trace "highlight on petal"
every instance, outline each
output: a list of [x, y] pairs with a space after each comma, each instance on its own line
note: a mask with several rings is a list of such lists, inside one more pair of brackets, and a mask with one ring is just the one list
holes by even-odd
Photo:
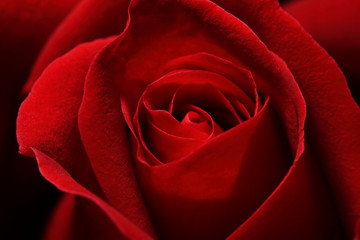
[[[62, 1], [52, 0], [45, 1], [21, 0], [16, 1], [10, 0], [2, 0], [0, 3], [0, 62], [1, 80], [2, 86], [0, 90], [0, 100], [2, 103], [0, 107], [0, 111], [2, 115], [0, 122], [0, 151], [3, 155], [9, 148], [8, 144], [10, 139], [14, 139], [13, 136], [13, 124], [16, 117], [16, 109], [20, 100], [19, 95], [19, 91], [25, 83], [34, 61], [51, 33], [63, 19], [80, 0], [66, 0]], [[9, 157], [3, 156], [4, 161]], [[12, 173], [2, 173], [6, 174], [13, 174]], [[11, 143], [15, 142], [11, 140]]]
[[32, 156], [31, 148], [34, 147], [54, 158], [57, 161], [80, 183], [98, 194], [103, 194], [98, 185], [80, 138], [77, 121], [78, 110], [82, 101], [85, 78], [90, 64], [95, 54], [112, 39], [98, 40], [93, 42], [80, 45], [72, 51], [52, 63], [44, 72], [37, 82], [30, 94], [22, 104], [19, 110], [17, 122], [17, 136], [21, 154]]

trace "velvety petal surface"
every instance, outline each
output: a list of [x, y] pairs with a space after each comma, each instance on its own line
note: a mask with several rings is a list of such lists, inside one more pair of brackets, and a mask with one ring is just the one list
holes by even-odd
[[96, 179], [93, 174], [88, 158], [82, 144], [79, 133], [77, 121], [78, 110], [82, 99], [85, 79], [89, 66], [94, 56], [109, 40], [99, 40], [92, 43], [82, 45], [63, 57], [58, 59], [49, 66], [39, 79], [33, 90], [22, 104], [19, 111], [17, 122], [17, 132], [18, 142], [20, 146], [20, 153], [34, 157], [31, 148], [34, 147], [55, 159], [80, 183], [98, 193], [102, 193], [102, 191], [96, 183]]
[[[109, 38], [80, 45], [62, 57], [53, 62], [44, 72], [33, 88], [30, 94], [21, 106], [18, 117], [17, 134], [21, 153], [35, 157], [33, 147], [42, 153], [47, 160], [62, 169], [57, 171], [49, 173], [48, 180], [63, 191], [83, 196], [95, 202], [101, 201], [100, 208], [104, 205], [112, 210], [105, 210], [108, 214], [119, 215], [121, 219], [126, 219], [120, 221], [110, 217], [114, 221], [116, 226], [120, 226], [120, 232], [126, 236], [122, 228], [122, 222], [134, 221], [141, 226], [138, 222], [143, 220], [141, 214], [137, 214], [137, 203], [129, 203], [123, 217], [116, 209], [120, 204], [112, 199], [112, 195], [107, 196], [106, 188], [102, 189], [98, 181], [102, 178], [95, 175], [86, 151], [80, 137], [78, 125], [78, 112], [83, 96], [85, 80], [91, 62], [98, 51], [113, 39]], [[126, 194], [133, 194], [129, 179], [127, 184], [122, 186], [127, 188]], [[46, 163], [43, 167], [43, 162], [39, 162], [39, 168], [46, 168]], [[141, 234], [142, 230], [135, 230], [135, 234]], [[109, 200], [114, 207], [103, 201]], [[127, 199], [120, 198], [128, 203]], [[134, 183], [136, 179], [131, 179]]]
[[95, 173], [103, 191], [113, 205], [123, 214], [131, 219], [136, 225], [144, 230], [154, 237], [155, 235], [153, 228], [146, 211], [134, 172], [133, 165], [133, 161], [130, 155], [130, 149], [127, 131], [119, 100], [119, 92], [114, 85], [113, 81], [118, 77], [112, 75], [107, 70], [108, 61], [107, 56], [104, 52], [111, 55], [118, 53], [114, 52], [108, 52], [106, 48], [94, 61], [89, 70], [84, 88], [84, 95], [79, 114], [79, 127], [81, 138]]
[[0, 89], [0, 102], [1, 100], [0, 110], [3, 117], [0, 119], [0, 138], [1, 154], [6, 149], [2, 149], [9, 139], [13, 139], [13, 126], [11, 123], [14, 119], [16, 115], [15, 110], [18, 106], [19, 91], [25, 82], [31, 69], [31, 67], [43, 45], [51, 33], [58, 24], [80, 0], [66, 0], [61, 2], [54, 0], [45, 1], [21, 0], [17, 1], [7, 0], [0, 1], [0, 67], [2, 87]]

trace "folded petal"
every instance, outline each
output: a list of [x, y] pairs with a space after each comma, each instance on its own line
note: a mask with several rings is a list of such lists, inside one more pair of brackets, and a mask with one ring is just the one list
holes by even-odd
[[101, 40], [81, 45], [62, 57], [53, 62], [44, 72], [39, 79], [33, 90], [22, 104], [19, 111], [17, 122], [17, 135], [21, 153], [26, 155], [33, 156], [31, 148], [34, 147], [52, 157], [60, 164], [80, 183], [99, 194], [103, 193], [98, 185], [80, 138], [77, 121], [78, 110], [83, 96], [83, 91], [85, 79], [89, 66], [94, 56], [104, 45], [108, 43], [111, 39]]
[[[21, 88], [26, 81], [32, 66], [43, 45], [53, 30], [68, 13], [80, 0], [67, 0], [60, 2], [55, 0], [43, 1], [21, 0], [17, 1], [7, 0], [2, 0], [0, 4], [0, 67], [1, 77], [0, 100], [3, 104], [0, 105], [0, 111], [2, 116], [0, 120], [0, 152], [4, 151], [3, 146], [11, 139], [13, 139], [13, 122], [16, 117], [16, 109], [19, 103], [19, 92]], [[8, 157], [2, 157], [3, 160]]]
[[130, 146], [124, 118], [121, 111], [119, 91], [114, 84], [114, 80], [118, 77], [111, 75], [112, 71], [103, 71], [109, 66], [107, 60], [108, 55], [107, 48], [96, 57], [87, 74], [83, 99], [79, 113], [78, 126], [85, 149], [97, 178], [100, 184], [102, 189], [109, 200], [119, 211], [134, 222], [137, 226], [153, 236], [156, 236], [147, 214], [134, 172], [132, 158], [130, 154]]

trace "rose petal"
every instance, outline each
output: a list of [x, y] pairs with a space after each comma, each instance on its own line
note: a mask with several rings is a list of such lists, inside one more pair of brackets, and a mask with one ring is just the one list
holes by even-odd
[[102, 195], [102, 191], [99, 186], [93, 173], [88, 159], [80, 138], [77, 121], [77, 116], [83, 94], [84, 81], [91, 61], [97, 51], [112, 39], [107, 39], [81, 45], [62, 57], [53, 62], [44, 72], [25, 101], [22, 104], [19, 111], [17, 123], [17, 135], [21, 154], [34, 156], [30, 148], [34, 147], [54, 158], [61, 165], [81, 184], [92, 191]]
[[144, 143], [152, 154], [158, 158], [161, 162], [166, 163], [173, 161], [175, 161], [184, 155], [190, 152], [203, 143], [204, 143], [204, 139], [201, 140], [197, 139], [190, 139], [177, 136], [171, 135], [163, 131], [156, 126], [149, 122], [145, 131], [143, 134], [144, 138]]
[[[29, 0], [20, 0], [16, 1], [10, 0], [1, 0], [0, 5], [0, 67], [2, 87], [0, 89], [0, 101], [4, 104], [1, 104], [0, 109], [2, 116], [0, 120], [0, 152], [6, 151], [5, 146], [9, 141], [9, 139], [13, 139], [13, 122], [15, 121], [17, 108], [19, 103], [19, 97], [18, 93], [25, 82], [31, 69], [31, 67], [42, 46], [46, 41], [52, 31], [67, 14], [80, 0], [65, 0], [61, 2], [56, 0], [52, 0], [37, 2]], [[8, 158], [3, 155], [2, 159]]]
[[267, 0], [244, 0], [240, 1], [215, 1], [221, 6], [248, 24], [268, 47], [284, 59], [298, 83], [307, 105], [307, 120], [306, 132], [311, 145], [322, 164], [333, 190], [350, 238], [354, 235], [356, 226], [360, 221], [360, 184], [360, 160], [360, 109], [352, 98], [343, 75], [332, 58], [305, 32], [299, 24], [279, 7], [277, 1]]
[[206, 134], [189, 126], [179, 123], [169, 112], [158, 110], [148, 110], [148, 115], [149, 121], [161, 130], [175, 136], [177, 136], [185, 138], [192, 138], [205, 139], [209, 136]]
[[[241, 122], [240, 118], [237, 114], [235, 110], [229, 101], [226, 97], [226, 91], [224, 94], [221, 90], [223, 89], [216, 88], [210, 84], [196, 84], [198, 78], [193, 78], [193, 84], [188, 84], [178, 88], [174, 95], [170, 111], [174, 117], [178, 119], [185, 117], [182, 115], [186, 114], [186, 108], [183, 107], [190, 104], [198, 107], [208, 113], [217, 124], [223, 128], [223, 130], [227, 130]], [[219, 114], [224, 113], [221, 115]]]
[[[106, 196], [115, 207], [120, 210], [124, 210], [123, 214], [141, 227], [149, 223], [147, 218], [139, 213], [138, 208], [142, 209], [141, 197], [136, 194], [136, 179], [126, 178], [126, 174], [131, 176], [130, 168], [123, 176], [126, 183], [122, 186], [126, 188], [127, 198], [121, 198], [126, 195], [118, 195], [115, 199], [113, 193], [119, 191], [108, 192], [109, 189], [103, 186], [102, 176], [99, 172], [92, 152], [86, 152], [80, 137], [78, 126], [78, 112], [83, 96], [85, 78], [88, 73], [89, 66], [94, 56], [102, 47], [110, 42], [113, 38], [98, 41], [80, 45], [70, 52], [52, 63], [44, 72], [33, 88], [29, 96], [23, 103], [19, 112], [17, 134], [21, 153], [33, 156], [31, 148], [35, 147], [55, 160], [78, 182], [84, 187], [90, 190], [97, 195], [104, 198]], [[93, 168], [94, 168], [96, 175], [94, 175]], [[139, 206], [135, 205], [140, 201]], [[137, 202], [136, 198], [141, 198]], [[84, 141], [86, 147], [87, 141]], [[126, 154], [127, 150], [122, 154]]]
[[256, 85], [251, 75], [251, 72], [245, 69], [243, 65], [240, 69], [240, 67], [229, 61], [205, 52], [184, 56], [174, 59], [166, 63], [159, 71], [159, 76], [162, 76], [169, 72], [181, 69], [197, 70], [201, 70], [216, 73], [225, 77], [230, 80], [234, 83], [251, 99], [255, 100], [257, 92], [256, 91]]
[[104, 72], [102, 67], [107, 63], [107, 54], [106, 49], [96, 57], [87, 74], [83, 99], [79, 113], [79, 128], [82, 141], [94, 171], [102, 189], [111, 203], [123, 214], [139, 227], [152, 236], [156, 236], [149, 219], [138, 186], [134, 173], [132, 159], [129, 153], [130, 146], [125, 123], [121, 110], [119, 92], [113, 84], [114, 75], [110, 77], [106, 75], [112, 71]]

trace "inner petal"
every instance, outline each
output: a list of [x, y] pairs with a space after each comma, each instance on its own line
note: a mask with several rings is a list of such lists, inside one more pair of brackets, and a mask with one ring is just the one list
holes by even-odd
[[[181, 107], [180, 111], [182, 112], [186, 112], [186, 114], [181, 122], [183, 124], [181, 125], [190, 126], [195, 130], [200, 131], [207, 135], [209, 139], [210, 138], [216, 136], [221, 133], [223, 132], [222, 128], [214, 121], [211, 115], [204, 110], [197, 106], [189, 104], [186, 105]], [[189, 113], [195, 117], [198, 122], [187, 122], [186, 117], [187, 117]]]
[[186, 115], [181, 122], [182, 124], [191, 126], [191, 127], [199, 129], [203, 131], [204, 132], [211, 134], [211, 126], [209, 122], [205, 119], [198, 113], [194, 111], [189, 111]]
[[209, 137], [209, 134], [195, 127], [190, 127], [192, 126], [182, 124], [176, 119], [168, 112], [163, 110], [152, 110], [146, 109], [148, 110], [148, 114], [147, 114], [150, 121], [156, 126], [163, 131], [171, 135], [178, 136], [184, 138], [188, 138], [205, 139]]
[[223, 130], [227, 130], [237, 125], [242, 121], [229, 100], [225, 97], [223, 93], [211, 85], [209, 84], [190, 84], [181, 87], [176, 91], [174, 95], [170, 106], [169, 111], [174, 117], [180, 121], [180, 119], [184, 118], [188, 111], [184, 106], [191, 105], [196, 106], [205, 111]]
[[164, 163], [167, 163], [175, 161], [182, 157], [187, 155], [195, 150], [204, 143], [205, 139], [189, 138], [185, 138], [169, 134], [170, 133], [165, 132], [159, 128], [152, 122], [148, 121], [143, 133], [145, 143], [153, 155], [157, 157], [158, 160]]
[[[133, 120], [137, 136], [146, 153], [157, 161], [151, 161], [150, 165], [156, 165], [171, 162], [187, 155], [197, 150], [206, 141], [228, 130], [253, 117], [256, 102], [239, 88], [239, 86], [234, 81], [227, 78], [216, 73], [199, 70], [179, 70], [168, 73], [149, 85], [148, 85], [140, 99]], [[178, 149], [171, 153], [167, 149]]]
[[193, 123], [198, 124], [203, 123], [205, 122], [202, 116], [198, 113], [194, 111], [190, 111], [190, 113], [189, 111], [185, 117], [182, 122], [193, 124]]

